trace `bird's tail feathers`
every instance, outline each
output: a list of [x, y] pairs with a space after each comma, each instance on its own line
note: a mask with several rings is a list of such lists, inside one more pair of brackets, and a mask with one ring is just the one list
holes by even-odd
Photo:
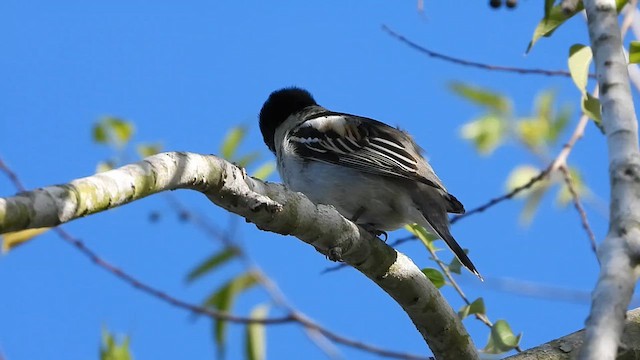
[[419, 209], [427, 223], [427, 230], [432, 230], [439, 238], [443, 239], [461, 263], [470, 271], [477, 276], [483, 281], [482, 277], [470, 259], [451, 234], [449, 230], [449, 224], [447, 215], [448, 205], [443, 201], [437, 198], [439, 194], [431, 193], [423, 191], [419, 191], [414, 198], [419, 207]]

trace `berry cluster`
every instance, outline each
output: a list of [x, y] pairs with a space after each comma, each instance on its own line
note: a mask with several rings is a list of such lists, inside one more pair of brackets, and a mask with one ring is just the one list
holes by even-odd
[[[503, 2], [502, 0], [490, 0], [489, 3], [489, 4], [491, 7], [496, 9], [501, 7]], [[507, 8], [511, 8], [509, 9], [515, 8], [517, 4], [517, 0], [506, 0], [505, 3]]]

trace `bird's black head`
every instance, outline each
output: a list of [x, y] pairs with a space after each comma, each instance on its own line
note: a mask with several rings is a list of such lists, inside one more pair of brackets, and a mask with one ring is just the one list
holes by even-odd
[[305, 108], [317, 104], [311, 94], [307, 91], [303, 89], [295, 87], [290, 87], [272, 92], [260, 111], [259, 120], [260, 129], [265, 143], [271, 151], [275, 153], [275, 142], [274, 137], [277, 127], [281, 124], [291, 115], [299, 112]]

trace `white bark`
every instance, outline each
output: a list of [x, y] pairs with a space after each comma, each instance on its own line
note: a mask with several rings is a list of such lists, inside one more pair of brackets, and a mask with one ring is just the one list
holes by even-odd
[[124, 204], [161, 191], [182, 188], [194, 189], [203, 193], [214, 203], [247, 219], [261, 229], [294, 236], [313, 246], [320, 252], [334, 259], [340, 259], [354, 267], [368, 277], [395, 299], [409, 316], [438, 359], [478, 359], [476, 348], [458, 317], [434, 286], [410, 259], [341, 216], [333, 207], [314, 204], [301, 194], [288, 191], [283, 185], [263, 182], [246, 176], [243, 170], [217, 157], [186, 153], [163, 153], [148, 158], [138, 163], [73, 181], [68, 184], [48, 187], [0, 199], [0, 233], [30, 228], [55, 226], [65, 222]]
[[615, 359], [623, 329], [626, 311], [638, 276], [638, 261], [640, 253], [640, 155], [638, 151], [638, 141], [637, 122], [630, 90], [626, 60], [624, 56], [614, 0], [584, 0], [599, 86], [601, 90], [602, 119], [606, 134], [608, 145], [611, 192], [610, 222], [609, 231], [598, 252], [601, 269], [597, 285], [593, 292], [591, 312], [587, 320], [584, 345], [580, 354], [580, 359], [606, 360]]

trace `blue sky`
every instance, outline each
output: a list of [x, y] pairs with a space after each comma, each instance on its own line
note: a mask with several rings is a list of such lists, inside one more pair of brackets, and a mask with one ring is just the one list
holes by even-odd
[[[547, 88], [555, 90], [560, 103], [573, 105], [572, 127], [578, 120], [578, 93], [570, 79], [497, 73], [463, 67], [425, 57], [382, 32], [383, 23], [419, 43], [446, 54], [494, 64], [565, 70], [569, 45], [588, 42], [585, 22], [578, 16], [548, 39], [542, 39], [528, 56], [523, 53], [542, 12], [541, 3], [522, 0], [516, 10], [493, 11], [485, 1], [427, 1], [423, 15], [416, 11], [416, 2], [294, 1], [191, 2], [180, 6], [164, 1], [149, 2], [7, 1], [0, 3], [0, 36], [3, 55], [0, 59], [0, 157], [16, 171], [29, 188], [56, 184], [92, 174], [98, 162], [112, 156], [112, 150], [92, 143], [91, 128], [98, 119], [109, 114], [136, 122], [135, 142], [162, 142], [164, 149], [216, 154], [226, 131], [234, 125], [244, 124], [251, 129], [243, 151], [261, 150], [264, 160], [271, 159], [257, 128], [257, 113], [270, 91], [293, 84], [310, 89], [321, 104], [335, 110], [373, 117], [408, 130], [425, 149], [444, 184], [470, 209], [504, 192], [504, 181], [513, 167], [526, 162], [541, 165], [536, 158], [512, 143], [483, 158], [458, 135], [462, 124], [481, 114], [481, 110], [457, 97], [446, 86], [452, 81], [464, 81], [510, 95], [518, 115], [530, 114], [536, 93]], [[210, 322], [142, 293], [100, 269], [50, 232], [0, 258], [0, 351], [8, 359], [96, 359], [101, 326], [129, 335], [136, 359], [210, 359], [215, 353]], [[552, 195], [546, 197], [530, 227], [518, 223], [522, 202], [510, 201], [454, 225], [453, 232], [488, 281], [483, 285], [466, 272], [459, 280], [470, 298], [484, 297], [490, 319], [507, 319], [515, 332], [523, 332], [524, 349], [582, 328], [589, 304], [540, 299], [497, 291], [492, 280], [506, 278], [589, 292], [597, 277], [597, 263], [574, 210], [555, 207]], [[393, 350], [425, 354], [426, 346], [408, 318], [391, 299], [367, 279], [351, 269], [324, 275], [320, 273], [331, 263], [307, 245], [293, 238], [265, 233], [213, 206], [200, 194], [180, 190], [171, 194], [222, 227], [235, 223], [237, 239], [300, 311], [340, 334]], [[185, 285], [185, 273], [220, 246], [188, 223], [181, 222], [162, 194], [63, 226], [108, 260], [151, 285], [196, 304], [214, 289], [244, 268], [240, 263], [231, 264], [193, 285]], [[580, 168], [590, 189], [604, 205], [586, 207], [598, 240], [606, 235], [608, 187], [606, 149], [603, 136], [591, 124], [569, 160]], [[326, 358], [296, 325], [268, 327], [268, 358]], [[252, 306], [269, 298], [257, 288], [241, 296], [234, 312], [246, 315]], [[243, 327], [230, 325], [228, 359], [242, 358]], [[419, 243], [408, 243], [401, 247], [420, 267], [434, 266]], [[473, 318], [465, 321], [478, 347], [485, 345], [489, 330]], [[340, 346], [346, 358], [372, 359], [376, 356]], [[16, 189], [0, 175], [0, 196], [12, 196]], [[463, 304], [449, 286], [442, 289], [456, 310]], [[150, 224], [149, 213], [160, 212], [160, 222]], [[407, 234], [400, 231], [389, 234], [392, 240]]]

